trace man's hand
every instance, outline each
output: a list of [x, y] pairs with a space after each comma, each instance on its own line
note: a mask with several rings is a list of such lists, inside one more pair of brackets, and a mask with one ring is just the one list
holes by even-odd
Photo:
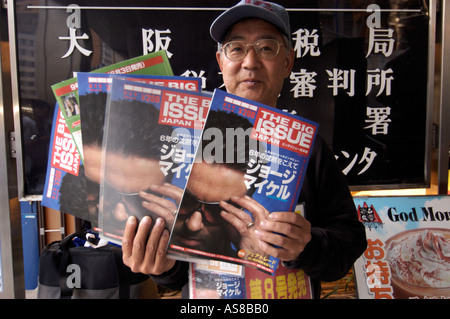
[[[220, 203], [226, 213], [222, 212], [223, 218], [231, 224], [241, 236], [241, 240], [239, 249], [247, 250], [265, 255], [269, 255], [280, 259], [283, 261], [288, 261], [296, 259], [304, 249], [306, 245], [311, 239], [311, 225], [305, 218], [298, 214], [291, 212], [274, 212], [270, 213], [267, 209], [249, 196], [232, 198], [232, 201], [251, 213], [253, 217], [253, 222], [250, 215], [230, 204], [224, 202]], [[254, 226], [248, 227], [252, 221]]]
[[299, 214], [291, 212], [272, 212], [268, 217], [268, 218], [260, 223], [260, 229], [255, 230], [255, 234], [260, 240], [261, 248], [270, 255], [278, 258], [284, 261], [288, 261], [296, 259], [304, 249], [306, 245], [311, 239], [311, 225], [304, 217]]
[[169, 238], [169, 232], [165, 227], [165, 221], [161, 218], [157, 218], [149, 236], [152, 221], [150, 217], [146, 216], [141, 221], [138, 228], [136, 217], [130, 217], [127, 222], [122, 241], [123, 261], [133, 272], [146, 274], [159, 275], [171, 269], [175, 264], [175, 260], [167, 259], [166, 249]]
[[[154, 192], [163, 196], [163, 197], [154, 194], [148, 193], [143, 191], [139, 192], [139, 196], [144, 200], [142, 206], [148, 210], [155, 220], [157, 216], [161, 217], [165, 220], [168, 229], [171, 229], [173, 225], [179, 203], [180, 203], [183, 192], [183, 190], [176, 186], [169, 183], [165, 183], [161, 185], [154, 185], [150, 187], [150, 190]], [[175, 203], [169, 199], [169, 198], [173, 199]]]

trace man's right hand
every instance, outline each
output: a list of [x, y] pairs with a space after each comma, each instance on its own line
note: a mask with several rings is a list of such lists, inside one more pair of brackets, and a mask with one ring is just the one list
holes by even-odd
[[166, 249], [169, 239], [169, 232], [165, 227], [165, 223], [163, 218], [157, 218], [149, 236], [152, 220], [149, 216], [144, 217], [138, 225], [135, 217], [132, 216], [128, 218], [122, 241], [123, 262], [135, 273], [139, 273], [155, 275], [159, 275], [171, 269], [175, 264], [175, 260], [168, 259]]

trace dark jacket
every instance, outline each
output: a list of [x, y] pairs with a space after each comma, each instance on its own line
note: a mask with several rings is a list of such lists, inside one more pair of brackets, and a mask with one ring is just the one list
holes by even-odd
[[[318, 136], [314, 145], [299, 199], [299, 203], [304, 203], [305, 211], [305, 217], [311, 224], [312, 238], [303, 251], [296, 260], [282, 263], [286, 268], [302, 268], [311, 279], [315, 298], [320, 298], [320, 281], [335, 281], [346, 275], [356, 260], [364, 251], [367, 245], [364, 225], [359, 222], [355, 206], [347, 184], [341, 170], [338, 166], [333, 154], [322, 138]], [[177, 261], [175, 267], [166, 273], [159, 276], [152, 276], [155, 282], [170, 289], [183, 289], [183, 296], [187, 296], [188, 263]]]

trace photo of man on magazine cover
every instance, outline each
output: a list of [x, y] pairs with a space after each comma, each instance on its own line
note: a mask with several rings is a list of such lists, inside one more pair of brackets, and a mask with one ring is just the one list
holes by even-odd
[[[158, 125], [159, 110], [151, 104], [142, 102], [123, 99], [119, 101], [111, 101], [107, 122], [106, 140], [104, 144], [103, 181], [100, 202], [100, 210], [103, 215], [101, 227], [103, 231], [121, 239], [127, 218], [132, 215], [140, 220], [145, 216], [155, 217], [164, 215], [161, 210], [173, 212], [177, 206], [163, 190], [174, 189], [168, 184], [172, 179], [173, 173], [164, 174], [160, 167], [161, 148], [169, 142], [161, 140], [160, 135], [171, 135], [173, 130], [172, 126]], [[143, 204], [144, 197], [149, 200], [144, 208]], [[174, 220], [165, 220], [169, 225]], [[173, 214], [166, 214], [169, 218]]]
[[[236, 133], [238, 129], [245, 130], [251, 128], [252, 124], [246, 119], [234, 113], [210, 110], [208, 117], [207, 126], [205, 126], [201, 147], [192, 168], [173, 231], [174, 236], [171, 243], [198, 250], [227, 256], [236, 257], [239, 250], [246, 249], [253, 251], [258, 248], [258, 240], [254, 235], [255, 228], [251, 227], [260, 221], [259, 211], [253, 211], [252, 215], [246, 212], [245, 208], [250, 208], [251, 197], [256, 188], [246, 186], [246, 177], [250, 155], [263, 148], [262, 144], [255, 141], [250, 141], [249, 134], [241, 135]], [[214, 136], [216, 139], [208, 141], [206, 136]], [[217, 140], [217, 136], [224, 139]]]

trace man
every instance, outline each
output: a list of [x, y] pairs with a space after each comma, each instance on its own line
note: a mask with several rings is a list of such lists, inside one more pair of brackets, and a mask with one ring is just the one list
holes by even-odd
[[[358, 220], [354, 204], [349, 189], [332, 153], [320, 137], [315, 141], [299, 201], [305, 205], [305, 218], [290, 212], [272, 212], [268, 214], [260, 204], [247, 197], [236, 198], [235, 203], [242, 207], [248, 207], [269, 217], [259, 221], [259, 229], [255, 234], [259, 239], [258, 245], [265, 253], [281, 259], [285, 267], [292, 268], [301, 268], [311, 277], [315, 297], [320, 297], [320, 281], [334, 281], [344, 276], [367, 246], [364, 227]], [[262, 1], [244, 0], [225, 12], [214, 21], [211, 27], [211, 35], [219, 44], [217, 58], [227, 91], [234, 94], [276, 107], [276, 102], [285, 78], [289, 76], [293, 65], [294, 53], [289, 40], [291, 34], [288, 15], [284, 8], [276, 4]], [[153, 274], [154, 281], [170, 288], [179, 288], [187, 283], [187, 264], [166, 258], [165, 250], [169, 235], [168, 231], [164, 230], [163, 219], [158, 219], [146, 245], [150, 220], [137, 226], [135, 219], [131, 218], [128, 222], [122, 246], [124, 261], [134, 271]], [[237, 216], [230, 214], [229, 222], [238, 225]]]

